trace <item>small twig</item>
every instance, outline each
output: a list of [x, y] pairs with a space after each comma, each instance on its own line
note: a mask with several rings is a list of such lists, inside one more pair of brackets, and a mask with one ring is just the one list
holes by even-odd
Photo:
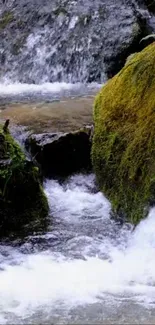
[[4, 127], [3, 125], [3, 129], [4, 133], [8, 133], [9, 130], [8, 129], [9, 124], [10, 120], [8, 118], [5, 122]]

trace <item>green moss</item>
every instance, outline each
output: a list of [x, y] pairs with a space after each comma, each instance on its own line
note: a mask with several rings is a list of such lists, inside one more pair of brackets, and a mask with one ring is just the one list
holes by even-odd
[[5, 133], [4, 134], [3, 129], [0, 125], [0, 236], [9, 235], [13, 233], [22, 233], [31, 232], [38, 229], [46, 224], [48, 212], [48, 204], [40, 182], [38, 167], [35, 167], [31, 161], [27, 161], [24, 154], [19, 146], [12, 137], [9, 132]]
[[16, 143], [12, 137], [9, 132], [5, 133], [4, 134], [3, 129], [1, 125], [0, 127], [0, 139], [1, 137], [0, 144], [0, 160], [9, 159], [9, 160], [11, 163], [11, 168], [6, 168], [6, 166], [4, 163], [4, 168], [1, 168], [0, 171], [0, 179], [2, 178], [7, 179], [10, 175], [11, 173], [13, 168], [16, 168], [18, 165], [22, 166], [25, 160], [25, 156], [22, 151], [18, 144]]
[[7, 25], [13, 21], [14, 17], [12, 12], [10, 11], [6, 11], [3, 15], [0, 20], [0, 30], [5, 29]]
[[155, 43], [152, 44], [139, 53], [135, 54], [126, 64], [122, 70], [104, 86], [96, 98], [94, 108], [94, 113], [95, 131], [93, 140], [92, 155], [93, 166], [100, 186], [102, 190], [111, 201], [114, 212], [124, 216], [133, 223], [137, 223], [148, 211], [148, 206], [155, 203]]

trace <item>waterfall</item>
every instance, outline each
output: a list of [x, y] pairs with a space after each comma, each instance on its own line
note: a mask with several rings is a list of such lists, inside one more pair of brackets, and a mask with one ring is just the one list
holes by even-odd
[[38, 84], [59, 82], [76, 83], [88, 83], [92, 82], [103, 83], [109, 75], [116, 73], [121, 68], [125, 61], [127, 56], [133, 51], [137, 49], [139, 39], [150, 31], [154, 29], [154, 19], [152, 15], [144, 5], [143, 6], [136, 1], [112, 0], [107, 1], [95, 0], [96, 1], [82, 0], [75, 1], [67, 0], [53, 0], [52, 2], [48, 0], [18, 1], [6, 0], [2, 7], [0, 15], [0, 60], [1, 64], [0, 75], [0, 83], [17, 83]]

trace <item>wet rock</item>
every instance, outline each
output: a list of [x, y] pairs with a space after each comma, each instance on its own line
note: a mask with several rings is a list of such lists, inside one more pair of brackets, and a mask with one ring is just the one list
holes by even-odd
[[81, 0], [76, 1], [68, 0], [54, 1], [46, 0], [35, 0], [31, 1], [23, 0], [8, 0], [6, 6], [3, 6], [0, 14], [0, 60], [4, 63], [1, 67], [1, 80], [5, 76], [12, 80], [27, 83], [54, 82], [58, 81], [73, 82], [103, 82], [107, 76], [111, 77], [121, 69], [128, 55], [138, 50], [139, 42], [141, 38], [152, 32], [152, 28], [149, 24], [149, 13], [144, 1], [104, 0], [87, 1]]
[[31, 154], [34, 160], [41, 166], [42, 172], [46, 177], [55, 176], [66, 176], [79, 171], [84, 170], [88, 171], [91, 167], [91, 160], [90, 156], [91, 146], [91, 135], [92, 127], [87, 127], [83, 129], [75, 132], [69, 133], [48, 133], [40, 134], [36, 135], [34, 134], [28, 137], [26, 141], [26, 148]]
[[27, 160], [19, 145], [15, 141], [10, 134], [8, 128], [6, 133], [3, 128], [0, 124], [0, 237], [24, 235], [41, 229], [46, 226], [48, 211], [48, 204], [40, 182], [39, 170], [32, 162]]

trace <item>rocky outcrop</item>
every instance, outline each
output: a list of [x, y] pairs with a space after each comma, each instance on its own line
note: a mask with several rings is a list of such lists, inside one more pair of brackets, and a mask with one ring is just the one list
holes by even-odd
[[66, 176], [79, 171], [83, 170], [87, 171], [91, 169], [91, 161], [90, 157], [91, 147], [91, 127], [86, 127], [86, 128], [75, 132], [69, 133], [47, 133], [35, 135], [31, 135], [26, 141], [26, 147], [31, 154], [34, 160], [38, 163], [41, 168], [43, 175], [47, 177], [60, 176]]
[[19, 145], [14, 140], [7, 129], [7, 125], [3, 129], [0, 124], [0, 237], [15, 235], [24, 235], [40, 229], [46, 225], [48, 212], [48, 204], [41, 185], [39, 175], [39, 170], [32, 162], [27, 160]]
[[92, 154], [93, 166], [101, 189], [112, 202], [113, 211], [126, 218], [131, 222], [136, 223], [147, 214], [149, 206], [155, 204], [155, 106], [155, 43], [152, 43], [141, 52], [136, 54], [129, 60], [121, 71], [104, 86], [96, 98], [94, 109], [94, 119], [95, 125]]
[[20, 0], [8, 0], [1, 6], [0, 19], [0, 61], [1, 65], [0, 74], [0, 80], [6, 77], [16, 82], [33, 83], [62, 81], [73, 82], [103, 82], [107, 76], [111, 77], [119, 71], [123, 66], [127, 56], [139, 49], [139, 42], [141, 38], [152, 32], [152, 28], [149, 23], [149, 13], [144, 1], [130, 0], [97, 0], [93, 1], [87, 0], [80, 0], [76, 1], [68, 0], [63, 0], [59, 1], [55, 0]]
[[151, 0], [138, 0], [138, 2], [139, 4], [147, 7], [149, 11], [149, 12], [154, 13], [155, 13], [155, 2]]

